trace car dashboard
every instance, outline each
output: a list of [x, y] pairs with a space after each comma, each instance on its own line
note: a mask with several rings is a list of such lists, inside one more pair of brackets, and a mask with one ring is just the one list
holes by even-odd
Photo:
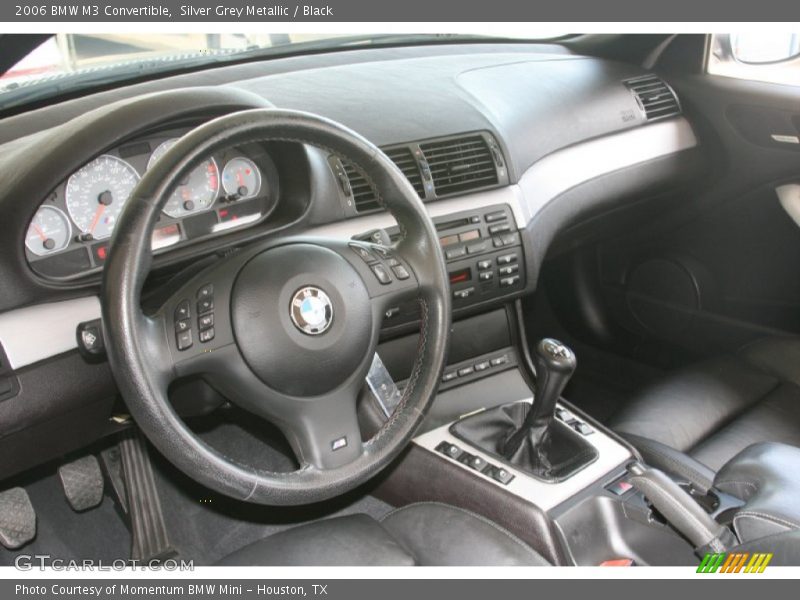
[[[343, 123], [381, 148], [407, 178], [436, 225], [449, 273], [455, 319], [492, 313], [536, 289], [540, 268], [555, 240], [577, 224], [657, 194], [694, 176], [701, 163], [696, 152], [700, 143], [675, 94], [663, 79], [636, 66], [572, 54], [562, 47], [533, 44], [468, 44], [387, 49], [364, 49], [246, 63], [168, 77], [95, 93], [0, 120], [0, 380], [13, 382], [0, 400], [0, 451], [16, 457], [0, 477], [106, 434], [116, 393], [107, 364], [88, 364], [78, 356], [77, 327], [100, 316], [102, 266], [114, 243], [113, 228], [133, 187], [174, 141], [205, 121], [237, 110], [273, 107], [311, 112]], [[275, 140], [223, 149], [205, 158], [171, 192], [152, 234], [153, 266], [144, 291], [157, 295], [159, 283], [195, 265], [268, 236], [313, 235], [355, 241], [395, 240], [399, 234], [394, 219], [381, 207], [371, 182], [346, 158], [299, 141]], [[382, 340], [413, 332], [418, 317], [414, 303], [390, 308]], [[29, 441], [48, 434], [61, 422], [59, 443], [32, 453]], [[59, 390], [41, 390], [44, 381], [59, 381]], [[454, 360], [467, 359], [466, 350], [453, 349]]]

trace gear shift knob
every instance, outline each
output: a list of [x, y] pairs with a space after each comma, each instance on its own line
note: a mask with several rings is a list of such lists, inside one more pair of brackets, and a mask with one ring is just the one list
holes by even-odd
[[556, 403], [577, 367], [576, 357], [572, 350], [557, 340], [550, 338], [544, 338], [535, 346], [533, 360], [536, 371], [536, 387], [534, 401], [526, 419], [526, 425], [533, 426], [551, 420], [554, 415]]
[[[551, 446], [548, 440], [557, 402], [576, 367], [576, 359], [574, 353], [566, 346], [553, 338], [543, 338], [536, 346], [532, 357], [536, 371], [536, 382], [534, 400], [521, 426], [505, 441], [504, 452], [506, 457], [517, 456], [522, 448], [527, 448], [536, 456]], [[537, 463], [550, 464], [551, 460], [538, 457]]]

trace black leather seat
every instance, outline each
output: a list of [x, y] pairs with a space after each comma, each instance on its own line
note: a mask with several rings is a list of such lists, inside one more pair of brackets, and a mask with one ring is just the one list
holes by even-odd
[[461, 566], [548, 565], [547, 561], [518, 538], [489, 520], [468, 511], [439, 503], [417, 503], [400, 508], [388, 514], [379, 522], [364, 514], [325, 519], [283, 531], [247, 546], [223, 558], [218, 564], [230, 566], [296, 566]]
[[647, 389], [612, 419], [611, 427], [628, 438], [641, 450], [646, 461], [662, 469], [710, 484], [716, 471], [741, 450], [754, 443], [771, 441], [800, 446], [800, 338], [764, 338], [748, 345], [733, 354], [700, 363], [668, 377]]

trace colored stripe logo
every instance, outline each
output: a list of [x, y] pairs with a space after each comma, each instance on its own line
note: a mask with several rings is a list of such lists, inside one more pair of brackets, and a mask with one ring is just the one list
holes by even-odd
[[773, 553], [708, 553], [704, 557], [697, 569], [696, 573], [763, 573], [773, 557]]

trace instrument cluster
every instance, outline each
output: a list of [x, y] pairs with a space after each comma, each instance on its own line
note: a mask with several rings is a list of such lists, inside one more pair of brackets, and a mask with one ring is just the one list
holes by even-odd
[[[55, 189], [41, 205], [30, 222], [25, 236], [25, 250], [29, 264], [38, 274], [53, 277], [70, 277], [101, 269], [107, 255], [114, 227], [128, 199], [144, 173], [155, 164], [186, 130], [171, 130], [126, 143], [95, 158], [73, 173]], [[243, 147], [231, 148], [208, 157], [177, 185], [163, 208], [152, 236], [152, 250], [157, 253], [260, 221], [268, 216], [277, 203], [277, 171], [274, 163], [263, 147], [251, 144]]]

